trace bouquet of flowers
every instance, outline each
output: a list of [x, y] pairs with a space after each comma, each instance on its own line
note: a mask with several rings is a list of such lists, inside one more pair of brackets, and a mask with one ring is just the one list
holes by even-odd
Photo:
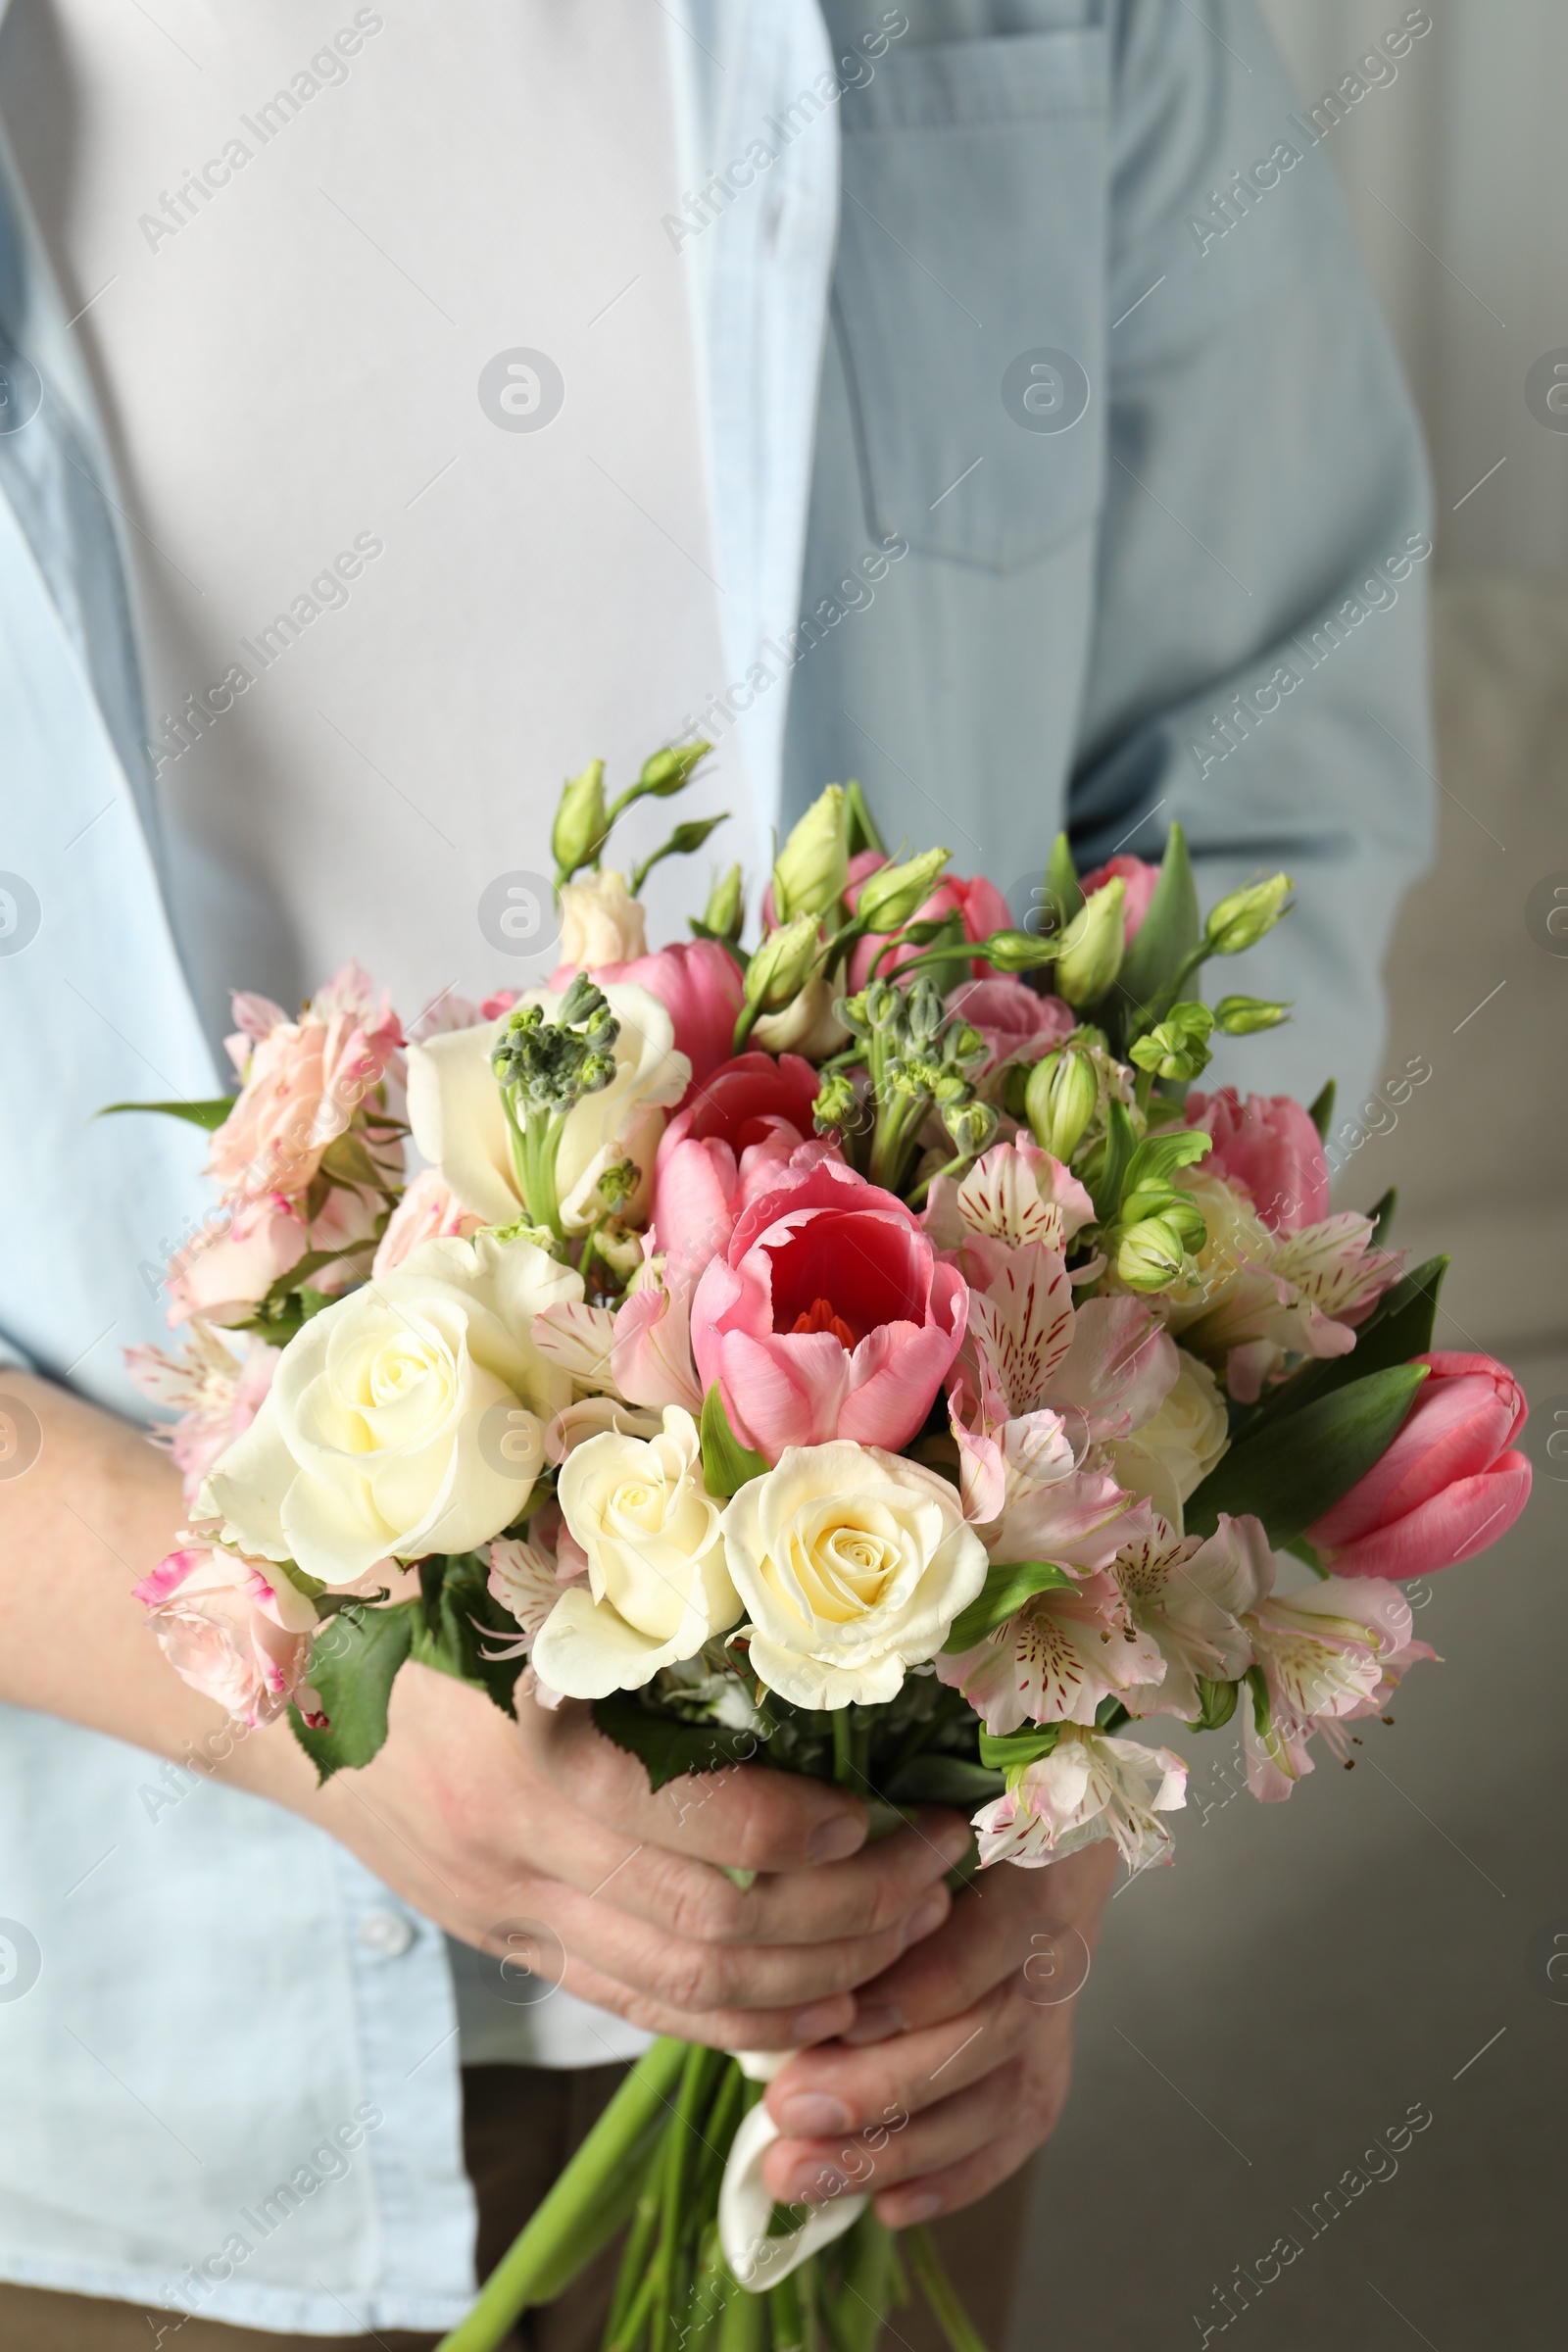
[[[660, 751], [609, 809], [598, 761], [565, 787], [554, 827], [563, 957], [548, 986], [428, 1011], [410, 1036], [353, 964], [293, 1019], [264, 999], [235, 998], [237, 1098], [154, 1106], [207, 1125], [223, 1205], [169, 1273], [183, 1351], [134, 1350], [136, 1376], [180, 1417], [166, 1437], [185, 1477], [191, 1527], [141, 1591], [170, 1662], [249, 1726], [284, 1714], [321, 1775], [366, 1764], [386, 1737], [389, 1686], [410, 1657], [477, 1685], [505, 1711], [573, 1699], [660, 1784], [751, 1758], [849, 1785], [889, 1824], [919, 1801], [973, 1808], [974, 1866], [1034, 1866], [1109, 1838], [1133, 1870], [1167, 1858], [1187, 1769], [1175, 1752], [1127, 1735], [1155, 1712], [1242, 1734], [1253, 1794], [1280, 1799], [1425, 1657], [1400, 1582], [1468, 1557], [1510, 1526], [1529, 1494], [1518, 1386], [1492, 1358], [1431, 1349], [1442, 1258], [1408, 1271], [1386, 1238], [1395, 1202], [1332, 1213], [1322, 1140], [1332, 1102], [1197, 1092], [1214, 1036], [1268, 1030], [1288, 1006], [1198, 988], [1204, 965], [1247, 951], [1289, 910], [1289, 877], [1262, 878], [1201, 914], [1179, 826], [1156, 868], [1126, 857], [1081, 878], [1060, 839], [1025, 929], [988, 881], [952, 876], [945, 849], [889, 858], [858, 786], [827, 788], [778, 855], [749, 953], [740, 869], [719, 879], [690, 941], [648, 952], [641, 905], [604, 854], [623, 808], [680, 793], [708, 746]], [[759, 2086], [784, 2060], [662, 2041], [643, 2059], [449, 2342], [476, 2352], [628, 2230], [607, 2345], [866, 2348], [912, 2268], [956, 2347], [977, 2342], [921, 2230], [894, 2241], [862, 2193], [775, 2209], [760, 2168], [774, 2130]], [[656, 857], [694, 849], [710, 827], [684, 824]]]

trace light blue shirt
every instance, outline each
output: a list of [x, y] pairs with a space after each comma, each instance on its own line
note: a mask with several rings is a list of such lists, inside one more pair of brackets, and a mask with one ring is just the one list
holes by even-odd
[[[709, 454], [736, 681], [767, 671], [732, 698], [759, 795], [788, 813], [827, 776], [860, 771], [892, 825], [1027, 895], [1059, 821], [1094, 855], [1152, 848], [1172, 813], [1189, 826], [1206, 897], [1259, 865], [1292, 864], [1302, 912], [1234, 983], [1302, 999], [1304, 1019], [1235, 1070], [1309, 1092], [1335, 1060], [1356, 1088], [1377, 1073], [1376, 973], [1400, 889], [1428, 854], [1430, 752], [1424, 698], [1425, 478], [1412, 417], [1327, 173], [1249, 0], [910, 0], [871, 75], [828, 68], [861, 33], [857, 12], [808, 0], [694, 0], [674, 42], [684, 161], [712, 217], [693, 242]], [[324, 2333], [453, 2325], [472, 2291], [473, 2199], [463, 2171], [454, 1992], [442, 1937], [324, 1835], [287, 1814], [73, 1726], [0, 1709], [0, 2276], [189, 2310], [241, 2324]], [[9, 162], [0, 156], [0, 317], [7, 399], [0, 429], [0, 1328], [14, 1356], [123, 1412], [142, 1411], [120, 1367], [124, 1346], [161, 1337], [164, 1263], [212, 1207], [198, 1132], [156, 1120], [93, 1122], [105, 1102], [218, 1091], [165, 905], [113, 475], [60, 303]], [[739, 170], [760, 124], [802, 122], [767, 172]], [[1082, 409], [1062, 431], [1036, 429], [1078, 380], [1039, 351], [1066, 352], [1084, 375]]]

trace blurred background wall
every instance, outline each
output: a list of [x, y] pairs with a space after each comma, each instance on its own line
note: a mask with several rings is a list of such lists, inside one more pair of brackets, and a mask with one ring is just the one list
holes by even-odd
[[[1157, 1727], [1194, 1767], [1174, 1864], [1122, 1886], [1078, 2009], [1079, 2060], [1072, 2104], [1041, 2162], [1014, 2352], [1093, 2337], [1155, 2347], [1225, 2342], [1260, 2352], [1453, 2352], [1481, 2342], [1527, 2352], [1562, 2345], [1563, 2091], [1568, 2081], [1568, 1747], [1562, 1664], [1568, 1633], [1568, 417], [1545, 400], [1556, 359], [1568, 366], [1568, 207], [1559, 188], [1568, 106], [1568, 7], [1560, 0], [1431, 0], [1432, 29], [1326, 140], [1431, 443], [1439, 528], [1433, 671], [1439, 749], [1440, 855], [1404, 906], [1390, 965], [1389, 1090], [1337, 1110], [1344, 1154], [1338, 1204], [1367, 1206], [1394, 1183], [1401, 1195], [1394, 1237], [1417, 1255], [1454, 1251], [1435, 1344], [1504, 1355], [1530, 1394], [1536, 1489], [1523, 1520], [1486, 1559], [1414, 1589], [1417, 1631], [1452, 1663], [1418, 1669], [1347, 1771], [1325, 1756], [1284, 1808], [1262, 1809], [1246, 1793], [1233, 1742]], [[1405, 15], [1399, 0], [1261, 0], [1308, 106]]]

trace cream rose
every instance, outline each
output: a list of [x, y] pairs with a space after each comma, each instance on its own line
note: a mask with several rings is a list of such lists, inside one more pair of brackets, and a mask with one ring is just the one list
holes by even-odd
[[581, 1297], [581, 1278], [524, 1239], [499, 1242], [485, 1233], [425, 1243], [393, 1272], [316, 1314], [281, 1353], [270, 1389], [253, 1424], [218, 1458], [197, 1506], [222, 1518], [225, 1541], [270, 1560], [288, 1560], [329, 1586], [345, 1586], [385, 1558], [469, 1550], [516, 1518], [543, 1459], [543, 1423], [570, 1400], [570, 1380], [541, 1355], [530, 1338], [533, 1319], [548, 1303]]
[[1195, 1356], [1178, 1348], [1179, 1376], [1155, 1414], [1129, 1437], [1111, 1442], [1106, 1449], [1116, 1483], [1137, 1496], [1150, 1499], [1179, 1534], [1183, 1530], [1182, 1505], [1226, 1451], [1229, 1442], [1226, 1403], [1213, 1373]]
[[978, 1594], [988, 1570], [985, 1546], [963, 1520], [958, 1492], [931, 1470], [879, 1448], [839, 1441], [815, 1446], [785, 1448], [775, 1468], [738, 1491], [724, 1516], [724, 1534], [730, 1576], [752, 1620], [750, 1663], [763, 1683], [794, 1703], [817, 1709], [885, 1702], [898, 1692], [907, 1667], [935, 1656], [955, 1617]]
[[623, 873], [608, 868], [563, 885], [559, 893], [562, 919], [561, 963], [588, 967], [634, 960], [648, 954], [643, 904], [629, 895]]
[[[691, 1064], [674, 1049], [672, 1016], [648, 991], [631, 983], [611, 983], [603, 990], [621, 1027], [614, 1049], [616, 1074], [608, 1086], [581, 1099], [567, 1114], [555, 1171], [563, 1222], [568, 1231], [583, 1230], [597, 1213], [590, 1200], [600, 1175], [613, 1162], [628, 1157], [643, 1171], [643, 1182], [622, 1214], [633, 1221], [650, 1189], [653, 1161], [666, 1109], [680, 1100], [691, 1080]], [[516, 1220], [522, 1205], [500, 1089], [490, 1065], [491, 1052], [507, 1023], [505, 1014], [497, 1021], [441, 1035], [410, 1049], [408, 1092], [412, 1133], [421, 1155], [438, 1167], [457, 1202], [491, 1225]], [[535, 989], [518, 1002], [542, 1006], [547, 1020], [555, 1020], [564, 1000], [559, 993]]]
[[665, 1407], [661, 1435], [646, 1440], [612, 1430], [573, 1446], [563, 1465], [557, 1494], [567, 1528], [586, 1554], [590, 1584], [564, 1592], [535, 1640], [532, 1655], [535, 1671], [552, 1690], [587, 1700], [647, 1684], [660, 1669], [692, 1658], [713, 1634], [729, 1629], [743, 1610], [726, 1569], [720, 1507], [705, 1492], [698, 1426], [684, 1407]]

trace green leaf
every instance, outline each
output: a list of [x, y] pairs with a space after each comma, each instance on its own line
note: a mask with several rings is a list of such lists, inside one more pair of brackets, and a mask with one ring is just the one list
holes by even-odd
[[206, 1100], [116, 1102], [105, 1106], [95, 1115], [101, 1116], [139, 1111], [156, 1112], [185, 1120], [213, 1133], [222, 1125], [234, 1107], [236, 1097]]
[[1049, 924], [1043, 921], [1041, 927], [1059, 935], [1082, 909], [1084, 899], [1066, 832], [1061, 832], [1055, 837], [1046, 870], [1044, 914], [1050, 917]]
[[421, 1564], [421, 1599], [412, 1646], [414, 1660], [483, 1690], [504, 1713], [514, 1713], [514, 1689], [523, 1661], [518, 1655], [499, 1659], [489, 1652], [518, 1642], [517, 1625], [488, 1591], [488, 1569], [476, 1553], [434, 1556]]
[[1320, 1140], [1325, 1140], [1333, 1113], [1337, 1090], [1336, 1081], [1330, 1077], [1309, 1107], [1309, 1114], [1317, 1130]]
[[1011, 1776], [1053, 1751], [1060, 1735], [1061, 1725], [1054, 1724], [1046, 1726], [1032, 1726], [1004, 1736], [994, 1736], [981, 1729], [978, 1741], [981, 1764], [991, 1769]]
[[1125, 1200], [1128, 1195], [1152, 1184], [1167, 1186], [1178, 1169], [1202, 1159], [1212, 1148], [1211, 1139], [1201, 1128], [1183, 1128], [1148, 1137], [1137, 1145], [1127, 1165], [1119, 1198]]
[[851, 858], [867, 849], [886, 856], [886, 846], [871, 814], [861, 787], [858, 780], [850, 779], [845, 786], [847, 809], [847, 852]]
[[936, 1803], [965, 1808], [985, 1803], [1004, 1792], [1004, 1776], [969, 1759], [937, 1753], [929, 1753], [915, 1756], [895, 1771], [882, 1792], [896, 1804]]
[[1198, 1675], [1196, 1680], [1200, 1701], [1200, 1713], [1187, 1727], [1195, 1732], [1218, 1730], [1230, 1721], [1236, 1710], [1239, 1692], [1239, 1682], [1217, 1680]]
[[1028, 1561], [993, 1567], [979, 1595], [954, 1621], [943, 1648], [950, 1654], [958, 1654], [971, 1649], [1015, 1613], [1038, 1592], [1067, 1588], [1079, 1581], [1057, 1564], [1042, 1561]]
[[1185, 1522], [1188, 1534], [1213, 1534], [1220, 1513], [1255, 1515], [1262, 1521], [1275, 1547], [1289, 1545], [1336, 1502], [1373, 1466], [1398, 1433], [1429, 1368], [1403, 1363], [1356, 1380], [1239, 1439], [1186, 1503]]
[[1391, 1186], [1368, 1212], [1373, 1222], [1371, 1241], [1373, 1246], [1382, 1246], [1392, 1225], [1396, 1208], [1398, 1196], [1396, 1187]]
[[759, 1734], [714, 1723], [687, 1723], [652, 1712], [637, 1692], [621, 1691], [592, 1702], [595, 1726], [612, 1743], [640, 1759], [655, 1792], [671, 1780], [714, 1771], [755, 1758], [759, 1751]]
[[340, 1185], [357, 1187], [384, 1193], [387, 1189], [387, 1176], [373, 1164], [362, 1136], [346, 1131], [334, 1139], [322, 1153], [319, 1165], [322, 1171]]
[[1408, 1273], [1390, 1289], [1369, 1318], [1357, 1331], [1355, 1348], [1349, 1355], [1311, 1361], [1298, 1369], [1270, 1397], [1248, 1426], [1247, 1434], [1372, 1373], [1404, 1364], [1431, 1349], [1438, 1298], [1450, 1259], [1442, 1253]]
[[763, 1455], [741, 1445], [729, 1422], [717, 1383], [710, 1386], [703, 1403], [700, 1425], [706, 1490], [712, 1498], [732, 1496], [740, 1487], [766, 1473], [769, 1467]]
[[364, 1767], [378, 1751], [386, 1740], [388, 1700], [392, 1683], [411, 1651], [419, 1603], [412, 1600], [385, 1606], [352, 1604], [339, 1610], [318, 1634], [313, 1644], [306, 1680], [318, 1693], [329, 1724], [323, 1731], [307, 1726], [296, 1705], [290, 1704], [289, 1718], [297, 1740], [315, 1764], [321, 1784], [339, 1769]]
[[1146, 916], [1126, 954], [1118, 978], [1118, 987], [1131, 1006], [1152, 1008], [1171, 987], [1182, 964], [1200, 938], [1200, 922], [1196, 886], [1182, 826], [1171, 822], [1158, 880]]

